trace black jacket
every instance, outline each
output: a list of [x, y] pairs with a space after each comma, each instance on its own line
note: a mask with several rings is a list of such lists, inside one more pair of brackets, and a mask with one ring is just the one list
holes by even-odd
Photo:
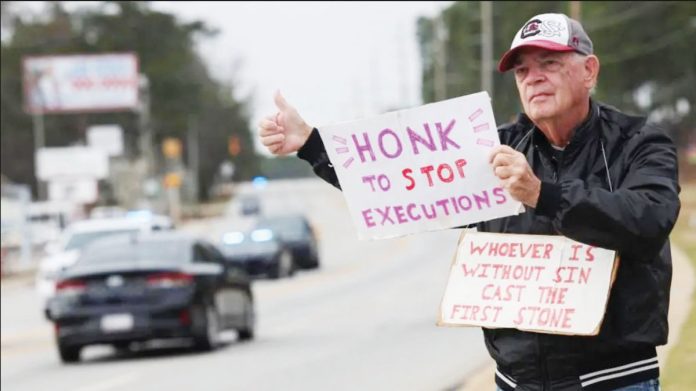
[[[620, 263], [599, 335], [590, 337], [564, 336], [521, 331], [514, 329], [484, 329], [486, 346], [497, 364], [496, 383], [504, 390], [610, 390], [659, 376], [655, 347], [666, 343], [668, 331], [667, 317], [671, 276], [671, 258], [668, 237], [680, 209], [676, 151], [672, 142], [660, 129], [641, 118], [626, 115], [612, 108], [591, 101], [589, 116], [577, 129], [563, 152], [555, 152], [545, 137], [523, 113], [514, 123], [502, 126], [498, 130], [501, 142], [525, 154], [532, 169], [542, 183], [537, 209], [527, 208], [526, 213], [477, 224], [478, 230], [484, 232], [562, 235], [581, 242], [618, 251]], [[318, 133], [315, 129], [297, 155], [311, 164], [316, 174], [335, 186], [341, 188]]]

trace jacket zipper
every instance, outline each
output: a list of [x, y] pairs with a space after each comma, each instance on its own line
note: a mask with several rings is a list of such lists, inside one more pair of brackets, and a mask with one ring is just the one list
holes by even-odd
[[537, 340], [537, 350], [539, 367], [541, 371], [541, 391], [550, 390], [547, 386], [548, 380], [548, 372], [545, 359], [544, 358], [545, 353], [543, 347], [540, 334], [536, 334]]
[[[542, 336], [539, 334], [537, 334], [537, 346], [539, 367], [541, 371], [541, 390], [544, 391], [551, 390], [549, 379], [548, 369], [546, 364], [545, 355], [545, 350], [543, 346], [542, 340]], [[561, 154], [558, 160], [555, 165], [551, 163], [553, 182], [557, 184], [558, 182], [563, 164], [563, 154]]]

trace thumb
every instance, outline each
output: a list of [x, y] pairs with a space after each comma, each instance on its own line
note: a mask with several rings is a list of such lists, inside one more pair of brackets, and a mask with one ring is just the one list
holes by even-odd
[[274, 101], [279, 111], [283, 111], [289, 108], [290, 108], [290, 106], [282, 95], [279, 90], [277, 90], [274, 96]]

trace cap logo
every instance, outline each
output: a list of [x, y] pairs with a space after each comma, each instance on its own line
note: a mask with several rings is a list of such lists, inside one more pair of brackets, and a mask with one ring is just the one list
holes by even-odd
[[576, 48], [579, 46], [579, 38], [577, 36], [573, 36], [571, 40], [571, 45]]
[[540, 23], [541, 25], [541, 20], [537, 19], [532, 19], [522, 28], [521, 33], [521, 37], [522, 39], [539, 34], [541, 31], [539, 27]]
[[543, 21], [539, 19], [532, 19], [522, 28], [520, 36], [523, 39], [533, 36], [540, 35], [544, 37], [560, 37], [562, 32], [566, 27], [560, 22], [553, 20], [547, 20]]

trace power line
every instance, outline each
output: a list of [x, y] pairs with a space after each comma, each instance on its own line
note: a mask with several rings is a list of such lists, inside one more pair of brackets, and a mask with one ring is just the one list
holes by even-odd
[[587, 19], [583, 24], [583, 26], [588, 33], [596, 33], [600, 30], [618, 25], [647, 14], [655, 8], [667, 6], [671, 6], [674, 2], [667, 2], [655, 1], [649, 2], [640, 2], [640, 5], [631, 7], [624, 11], [613, 15], [606, 19], [593, 20]]

